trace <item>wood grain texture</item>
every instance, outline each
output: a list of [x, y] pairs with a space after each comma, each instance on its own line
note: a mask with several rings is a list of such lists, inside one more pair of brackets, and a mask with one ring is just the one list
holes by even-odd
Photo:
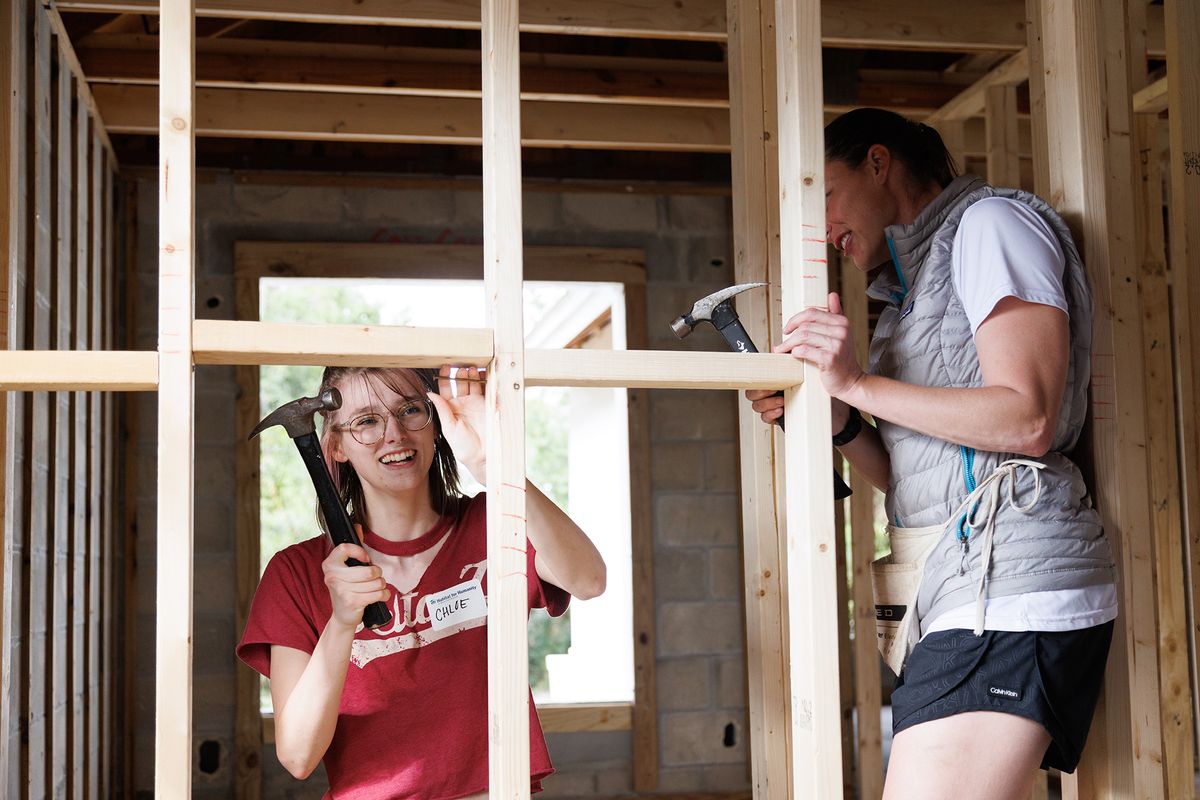
[[[20, 744], [27, 679], [27, 575], [23, 562], [29, 549], [27, 490], [28, 395], [6, 393], [0, 406], [3, 440], [0, 444], [0, 466], [3, 476], [0, 498], [3, 539], [0, 551], [0, 777], [0, 795], [20, 798], [25, 775], [24, 748]], [[0, 289], [5, 299], [0, 305], [0, 349], [26, 347], [27, 273], [11, 266], [23, 262], [29, 246], [30, 183], [28, 173], [28, 109], [31, 98], [13, 88], [28, 85], [27, 61], [32, 45], [32, 24], [26, 3], [10, 2], [0, 4], [0, 32], [4, 45], [0, 50], [0, 96], [9, 99], [0, 104]]]
[[[827, 0], [820, 9], [820, 29], [824, 45], [847, 48], [915, 49], [1016, 52], [1026, 43], [1021, 0], [975, 0], [968, 15], [957, 0]], [[644, 37], [689, 40], [724, 41], [727, 27], [724, 4], [718, 0], [696, 0], [667, 4], [649, 0], [621, 0], [598, 5], [581, 0], [541, 1], [521, 4], [520, 30], [530, 32]], [[466, 0], [425, 0], [400, 4], [393, 0], [204, 0], [197, 7], [199, 15], [248, 19], [266, 19], [333, 24], [414, 26], [479, 29], [479, 6]], [[61, 10], [153, 14], [159, 12], [156, 0], [62, 0], [56, 4]], [[1152, 9], [1151, 54], [1162, 57], [1162, 9]]]
[[1154, 604], [1143, 381], [1118, 378], [1143, 375], [1142, 334], [1136, 294], [1123, 289], [1137, 279], [1138, 261], [1134, 248], [1132, 179], [1131, 108], [1128, 69], [1128, 31], [1122, 3], [1043, 0], [1040, 5], [1049, 141], [1050, 199], [1077, 236], [1094, 294], [1091, 401], [1093, 420], [1090, 439], [1094, 495], [1119, 571], [1123, 614], [1118, 618], [1107, 668], [1103, 702], [1094, 722], [1083, 761], [1074, 776], [1064, 776], [1064, 796], [1103, 798], [1126, 796], [1158, 797], [1164, 794], [1157, 643]]
[[[764, 425], [745, 400], [738, 402], [740, 455], [741, 510], [751, 779], [756, 797], [785, 796], [789, 790], [790, 756], [790, 715], [783, 600], [785, 574], [780, 559], [783, 504], [777, 499], [782, 488], [782, 454], [777, 448], [775, 427]], [[778, 170], [774, 20], [774, 4], [768, 0], [729, 0], [728, 8], [734, 270], [736, 282], [766, 282], [767, 288], [738, 298], [739, 317], [751, 338], [765, 352], [776, 337], [779, 297]]]
[[[654, 567], [654, 543], [649, 392], [644, 389], [631, 388], [627, 391], [632, 571], [634, 700], [632, 712], [633, 740], [633, 789], [638, 792], [652, 792], [659, 788], [658, 719], [656, 667], [657, 661], [657, 638]], [[631, 283], [624, 286], [625, 302], [626, 347], [636, 349], [646, 347], [646, 288], [644, 283]]]
[[[261, 418], [260, 369], [256, 366], [241, 365], [234, 368], [237, 391], [235, 407], [235, 474], [236, 482], [235, 511], [236, 631], [244, 630], [261, 572], [261, 509], [260, 440], [250, 435]], [[234, 797], [238, 800], [258, 800], [262, 795], [262, 761], [264, 754], [263, 716], [260, 707], [260, 678], [258, 673], [239, 660], [236, 666], [234, 768]], [[235, 280], [235, 316], [240, 321], [256, 321], [259, 317], [259, 278], [238, 276]]]
[[195, 212], [194, 179], [194, 0], [166, 0], [162, 3], [159, 113], [156, 120], [159, 134], [159, 326], [158, 457], [157, 540], [156, 561], [155, 796], [187, 799], [191, 794], [192, 736], [192, 656], [194, 440], [194, 376], [192, 362], [192, 324], [194, 304], [194, 234]]
[[[805, 380], [798, 388], [785, 390], [785, 414], [791, 422], [785, 435], [787, 505], [786, 612], [790, 677], [792, 798], [832, 798], [842, 792], [839, 684], [837, 668], [839, 650], [836, 602], [838, 577], [835, 556], [833, 507], [828, 478], [832, 470], [830, 404], [814, 365], [804, 364]], [[778, 80], [780, 224], [783, 315], [785, 319], [807, 307], [827, 307], [828, 277], [825, 240], [822, 83], [819, 33], [810, 22], [820, 13], [818, 0], [776, 0], [776, 42]]]
[[994, 186], [1021, 188], [1021, 178], [1017, 110], [1017, 91], [1015, 86], [996, 85], [988, 88], [985, 97], [985, 119], [987, 143], [987, 181]]
[[521, 106], [519, 84], [518, 8], [516, 0], [484, 0], [482, 7], [483, 99], [483, 186], [485, 323], [494, 333], [493, 358], [486, 388], [487, 418], [487, 506], [489, 791], [490, 798], [525, 800], [529, 797], [529, 754], [527, 609], [524, 386], [525, 378], [522, 293]]
[[[859, 800], [881, 800], [884, 775], [882, 748], [880, 657], [877, 644], [874, 595], [871, 577], [871, 563], [875, 557], [875, 504], [878, 490], [862, 476], [852, 470], [848, 481], [853, 492], [848, 501], [851, 536], [851, 557], [852, 593], [854, 605], [854, 629], [853, 656], [857, 715], [858, 793]], [[870, 328], [866, 291], [867, 285], [866, 275], [843, 257], [841, 271], [842, 303], [853, 332], [856, 357], [862, 366], [868, 363]]]
[[[1195, 363], [1200, 354], [1200, 325], [1196, 318], [1200, 311], [1200, 123], [1200, 54], [1196, 48], [1195, 32], [1200, 26], [1200, 10], [1195, 3], [1170, 0], [1166, 3], [1168, 92], [1169, 182], [1169, 256], [1175, 348], [1174, 368], [1179, 395], [1178, 425], [1181, 500], [1190, 579], [1187, 584], [1192, 615], [1190, 635], [1194, 660], [1200, 607], [1200, 450], [1200, 372]], [[1193, 712], [1200, 720], [1200, 695], [1193, 666]]]
[[[27, 607], [28, 621], [28, 697], [22, 709], [26, 717], [27, 736], [24, 791], [33, 797], [51, 793], [50, 750], [48, 723], [50, 685], [48, 631], [51, 602], [49, 564], [51, 542], [50, 509], [51, 404], [49, 395], [39, 392], [32, 395], [30, 414], [29, 487], [28, 498], [30, 534]], [[32, 64], [33, 108], [31, 191], [33, 196], [32, 253], [33, 276], [28, 297], [28, 347], [37, 350], [49, 350], [52, 340], [50, 315], [54, 245], [52, 225], [53, 211], [53, 134], [51, 110], [54, 100], [51, 69], [53, 55], [51, 30], [43, 12], [34, 7], [34, 43]]]
[[[1030, 57], [1028, 48], [1023, 48], [926, 118], [926, 124], [936, 126], [943, 122], [962, 120], [979, 115], [986, 110], [988, 92], [995, 87], [1015, 87], [1029, 79], [1030, 71]], [[1015, 118], [1015, 104], [1012, 112]]]
[[[196, 135], [207, 136], [481, 145], [483, 133], [480, 124], [480, 101], [474, 98], [376, 95], [330, 92], [210, 88], [197, 90]], [[720, 108], [581, 103], [544, 100], [522, 100], [521, 143], [531, 147], [568, 147], [703, 152], [728, 151], [728, 115]], [[154, 87], [125, 84], [95, 84], [93, 92], [108, 130], [114, 133], [151, 133], [155, 130]]]
[[[69, 674], [71, 539], [70, 480], [71, 395], [64, 390], [51, 395], [51, 437], [53, 457], [50, 467], [50, 491], [52, 541], [50, 629], [51, 637], [51, 743], [50, 780], [54, 797], [66, 797], [69, 791], [70, 757], [68, 746], [70, 738]], [[55, 350], [72, 347], [71, 283], [74, 251], [72, 148], [74, 128], [73, 90], [70, 70], [63, 57], [60, 40], [54, 37], [53, 104], [53, 234], [55, 241], [50, 310], [52, 334], [51, 347]]]
[[[268, 242], [240, 241], [235, 244], [235, 273], [241, 277], [324, 277], [402, 279], [450, 279], [479, 280], [483, 278], [484, 254], [482, 246], [463, 244], [428, 244], [309, 242]], [[641, 249], [543, 246], [528, 246], [523, 249], [526, 280], [619, 282], [627, 285], [646, 284], [645, 254]]]

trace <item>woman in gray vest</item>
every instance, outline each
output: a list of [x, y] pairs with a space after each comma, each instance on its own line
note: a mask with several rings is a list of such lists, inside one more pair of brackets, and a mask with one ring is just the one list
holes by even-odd
[[[1074, 771], [1085, 741], [1099, 691], [1117, 607], [1112, 556], [1079, 470], [1069, 457], [1083, 426], [1090, 366], [1091, 300], [1081, 260], [1066, 225], [1042, 199], [1018, 190], [993, 187], [973, 175], [959, 176], [937, 132], [881, 109], [860, 109], [841, 116], [825, 128], [827, 239], [871, 279], [867, 295], [885, 304], [871, 341], [869, 365], [858, 364], [850, 328], [836, 293], [829, 296], [829, 310], [809, 309], [787, 320], [778, 351], [815, 363], [833, 403], [834, 442], [854, 468], [885, 493], [893, 554], [877, 562], [874, 578], [882, 647], [899, 677], [892, 696], [894, 734], [884, 798], [1027, 798], [1036, 767]], [[768, 423], [782, 415], [782, 398], [750, 390], [753, 406]]]

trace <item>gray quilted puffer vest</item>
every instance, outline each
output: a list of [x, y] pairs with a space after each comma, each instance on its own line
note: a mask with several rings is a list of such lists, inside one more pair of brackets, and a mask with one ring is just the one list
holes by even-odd
[[[1066, 389], [1050, 454], [1036, 460], [1044, 463], [1040, 501], [1027, 515], [1015, 511], [1004, 501], [998, 513], [987, 595], [991, 597], [1113, 583], [1114, 569], [1108, 544], [1077, 467], [1064, 454], [1075, 446], [1085, 417], [1090, 366], [1092, 306], [1082, 262], [1067, 227], [1047, 203], [1024, 191], [993, 188], [981, 179], [970, 175], [957, 178], [908, 225], [886, 228], [894, 259], [871, 284], [868, 295], [886, 302], [871, 343], [869, 372], [911, 384], [944, 387], [981, 387], [981, 371], [969, 323], [951, 278], [951, 253], [957, 228], [965, 209], [978, 200], [997, 195], [1023, 202], [1038, 212], [1055, 231], [1067, 260], [1064, 282], [1069, 310], [1071, 347]], [[890, 456], [891, 476], [886, 505], [889, 520], [900, 527], [920, 527], [945, 523], [965, 499], [975, 481], [982, 481], [1004, 460], [1029, 456], [976, 451], [877, 419], [880, 433]], [[968, 541], [965, 556], [951, 524], [928, 558], [916, 606], [920, 620], [975, 601], [981, 558], [978, 543]], [[1030, 499], [1034, 480], [1029, 468], [1019, 471], [1017, 502], [1024, 505]]]

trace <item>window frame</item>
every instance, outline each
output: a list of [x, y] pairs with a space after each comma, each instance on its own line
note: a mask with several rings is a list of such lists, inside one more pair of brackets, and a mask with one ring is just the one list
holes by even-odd
[[[544, 731], [554, 733], [631, 730], [634, 791], [653, 790], [657, 785], [658, 763], [655, 664], [655, 632], [648, 389], [627, 388], [632, 572], [634, 702], [543, 704], [537, 706]], [[483, 249], [479, 245], [382, 243], [237, 241], [234, 245], [235, 319], [258, 321], [261, 278], [416, 279], [483, 280]], [[525, 281], [621, 283], [624, 292], [627, 351], [646, 348], [646, 276], [644, 251], [636, 248], [525, 246]], [[260, 487], [258, 442], [247, 438], [260, 416], [258, 366], [234, 367], [237, 387], [235, 460], [236, 464], [235, 545], [238, 631], [244, 627], [260, 573]], [[257, 673], [238, 663], [235, 714], [235, 785], [261, 785], [262, 746], [274, 742], [274, 716], [260, 712]]]

